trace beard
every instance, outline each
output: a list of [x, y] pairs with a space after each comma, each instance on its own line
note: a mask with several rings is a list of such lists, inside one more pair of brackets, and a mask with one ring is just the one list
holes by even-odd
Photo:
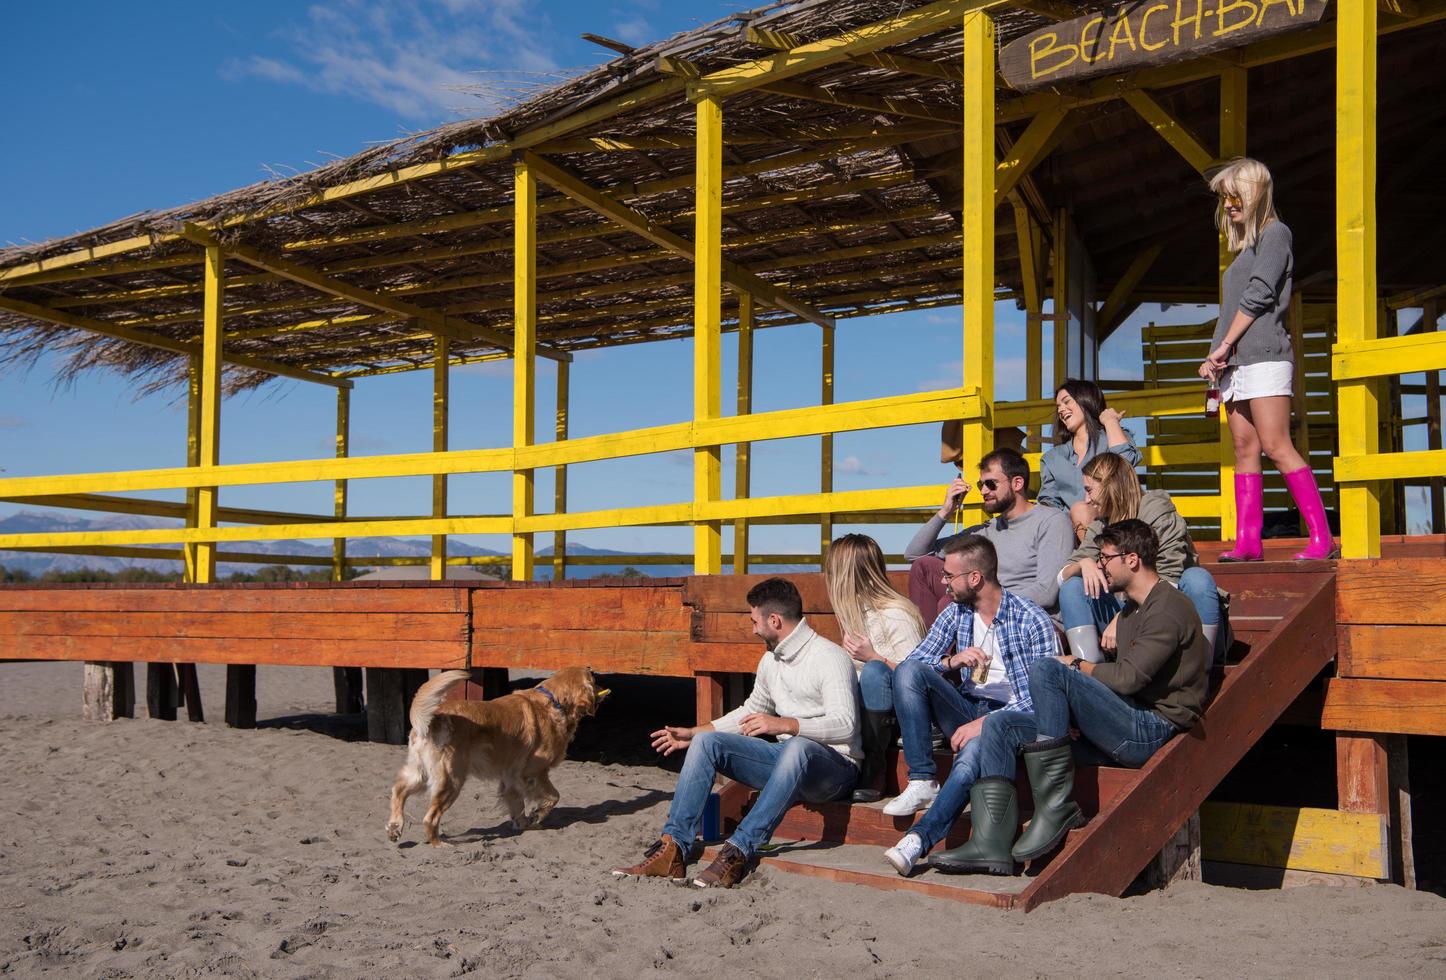
[[950, 588], [953, 593], [953, 601], [959, 605], [972, 607], [976, 605], [979, 592], [976, 590], [967, 588], [955, 589]]
[[1013, 491], [997, 491], [994, 503], [984, 502], [983, 507], [986, 514], [997, 515], [1008, 511], [1013, 505], [1015, 501]]

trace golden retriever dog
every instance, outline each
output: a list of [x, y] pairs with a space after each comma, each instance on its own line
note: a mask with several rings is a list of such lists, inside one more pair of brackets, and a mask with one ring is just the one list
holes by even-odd
[[610, 692], [597, 689], [595, 676], [586, 668], [568, 667], [533, 688], [486, 701], [445, 701], [449, 689], [471, 677], [464, 669], [444, 672], [426, 682], [416, 693], [410, 709], [411, 730], [407, 758], [392, 788], [390, 816], [386, 828], [389, 841], [398, 842], [404, 826], [404, 807], [408, 796], [427, 788], [431, 800], [423, 820], [427, 841], [433, 846], [442, 846], [438, 830], [443, 813], [454, 803], [470, 776], [497, 781], [501, 799], [507, 804], [513, 827], [520, 830], [539, 825], [561, 798], [549, 778], [549, 771], [562, 760], [582, 717], [594, 715], [600, 702]]

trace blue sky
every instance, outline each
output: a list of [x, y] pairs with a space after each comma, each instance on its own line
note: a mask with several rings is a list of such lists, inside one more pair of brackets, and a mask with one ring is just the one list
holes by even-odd
[[[717, 3], [649, 0], [586, 4], [564, 0], [343, 0], [311, 6], [263, 0], [245, 5], [86, 3], [19, 6], [8, 13], [8, 153], [0, 154], [0, 242], [40, 241], [97, 226], [138, 211], [173, 206], [353, 153], [370, 144], [461, 117], [490, 114], [498, 94], [526, 92], [608, 59], [608, 52], [577, 38], [585, 30], [636, 44], [710, 21], [737, 9]], [[32, 373], [0, 378], [0, 464], [9, 476], [176, 466], [184, 463], [184, 415], [178, 393], [136, 401], [114, 376], [90, 374], [68, 389], [55, 389], [44, 361]], [[957, 385], [961, 329], [958, 309], [840, 322], [835, 397], [842, 401]], [[686, 419], [691, 407], [690, 346], [676, 341], [582, 354], [573, 368], [572, 434], [580, 436]], [[223, 405], [222, 462], [330, 456], [334, 413], [331, 389], [282, 380]], [[836, 489], [946, 483], [951, 469], [937, 464], [937, 429], [932, 426], [838, 436]], [[422, 451], [430, 448], [430, 378], [422, 372], [361, 382], [353, 396], [354, 454]], [[691, 494], [691, 464], [684, 453], [574, 466], [570, 475], [571, 510], [685, 501]], [[755, 411], [818, 404], [818, 328], [806, 325], [760, 332], [756, 345]], [[510, 364], [453, 370], [453, 448], [505, 446], [510, 438]], [[777, 441], [755, 447], [755, 495], [817, 490], [818, 440]], [[428, 480], [353, 481], [353, 514], [422, 514], [429, 506]], [[224, 503], [329, 513], [330, 485], [224, 490]], [[1023, 317], [1000, 305], [997, 373], [1000, 398], [1023, 397]], [[600, 548], [686, 550], [692, 538], [681, 528], [578, 531], [572, 539]], [[507, 476], [453, 477], [453, 512], [484, 513], [508, 510]], [[1112, 339], [1101, 357], [1106, 376], [1139, 377], [1138, 316]], [[816, 546], [816, 529], [772, 528], [754, 532], [758, 550], [794, 551]], [[539, 418], [545, 426], [553, 399], [553, 368], [539, 365]], [[724, 338], [726, 412], [733, 392], [733, 339]], [[888, 549], [901, 550], [909, 529], [882, 528], [878, 535]], [[1213, 311], [1195, 309], [1153, 318], [1196, 323]], [[540, 506], [551, 506], [550, 473], [537, 482]], [[502, 539], [475, 538], [476, 544], [504, 548]]]

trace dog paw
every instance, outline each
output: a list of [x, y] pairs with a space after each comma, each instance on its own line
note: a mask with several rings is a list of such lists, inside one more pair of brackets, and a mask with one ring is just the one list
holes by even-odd
[[400, 822], [389, 822], [386, 827], [386, 832], [388, 840], [394, 843], [399, 841], [401, 837], [403, 826]]

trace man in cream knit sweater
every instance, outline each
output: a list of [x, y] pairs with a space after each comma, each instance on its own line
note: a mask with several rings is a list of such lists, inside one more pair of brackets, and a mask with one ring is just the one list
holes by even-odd
[[692, 728], [668, 726], [652, 734], [654, 748], [665, 756], [683, 748], [687, 753], [663, 835], [648, 848], [639, 864], [612, 871], [618, 876], [686, 878], [686, 865], [717, 772], [761, 791], [755, 803], [709, 867], [692, 880], [699, 887], [732, 887], [741, 879], [790, 806], [799, 801], [822, 802], [849, 797], [857, 780], [862, 753], [856, 678], [850, 657], [842, 648], [814, 632], [803, 617], [800, 594], [789, 581], [773, 577], [756, 585], [747, 595], [754, 632], [768, 646], [758, 668], [754, 689], [743, 705], [708, 724]]

